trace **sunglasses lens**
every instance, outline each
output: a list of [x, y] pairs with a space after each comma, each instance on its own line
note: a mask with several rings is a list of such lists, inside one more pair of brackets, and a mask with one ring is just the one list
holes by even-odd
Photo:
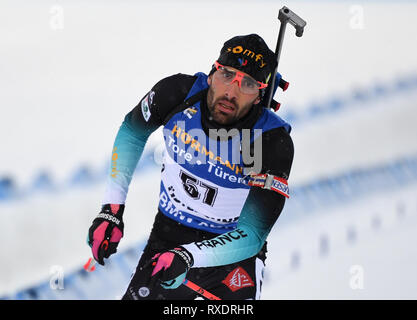
[[219, 68], [219, 73], [221, 77], [221, 80], [226, 84], [230, 84], [236, 77], [236, 72], [234, 72], [230, 70], [223, 68]]
[[227, 69], [226, 68], [222, 66], [218, 66], [217, 69], [218, 79], [222, 81], [223, 83], [228, 85], [235, 81], [235, 80], [238, 82], [239, 86], [241, 92], [247, 94], [253, 94], [257, 93], [260, 87], [259, 83], [247, 76], [240, 76], [237, 72]]
[[241, 88], [242, 92], [249, 94], [253, 94], [257, 93], [260, 87], [260, 85], [255, 81], [247, 77], [243, 77], [240, 88]]

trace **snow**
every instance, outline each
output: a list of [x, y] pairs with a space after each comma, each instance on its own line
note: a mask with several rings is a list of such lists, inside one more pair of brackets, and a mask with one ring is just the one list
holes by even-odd
[[[368, 197], [355, 203], [326, 210], [281, 228], [278, 224], [268, 240], [269, 250], [262, 299], [417, 299], [417, 279], [414, 274], [417, 267], [417, 251], [414, 245], [417, 240], [416, 230], [417, 226], [417, 185], [395, 193], [390, 191], [372, 197]], [[362, 274], [361, 285], [355, 285], [358, 274], [354, 266], [359, 266]], [[298, 256], [298, 263], [293, 259]]]
[[[5, 245], [0, 252], [0, 296], [46, 281], [49, 286], [52, 266], [61, 266], [67, 276], [78, 270], [91, 255], [85, 240], [91, 222], [97, 213], [104, 189], [103, 181], [85, 186], [72, 186], [69, 178], [83, 164], [98, 174], [104, 170], [116, 132], [124, 116], [160, 78], [179, 72], [190, 73], [209, 70], [224, 41], [237, 34], [259, 33], [273, 49], [278, 31], [277, 12], [282, 5], [272, 1], [152, 1], [102, 2], [62, 1], [58, 2], [38, 1], [36, 5], [22, 1], [3, 0], [0, 12], [0, 105], [4, 115], [0, 118], [1, 156], [0, 177], [11, 177], [22, 194], [22, 198], [0, 202], [0, 215], [3, 224], [1, 240]], [[417, 77], [415, 3], [411, 2], [329, 1], [295, 1], [287, 6], [307, 21], [304, 37], [296, 39], [291, 28], [287, 28], [279, 70], [290, 83], [288, 91], [275, 97], [283, 104], [279, 112], [284, 118], [291, 112], [304, 116], [293, 123], [293, 137], [296, 152], [289, 185], [298, 186], [357, 168], [372, 167], [417, 153], [416, 90], [393, 90], [398, 79]], [[386, 299], [417, 298], [415, 234], [417, 209], [415, 184], [396, 190], [387, 184], [387, 192], [365, 195], [356, 201], [329, 208], [325, 207], [305, 218], [286, 224], [285, 210], [269, 238], [269, 252], [262, 299]], [[159, 170], [150, 168], [137, 174], [131, 185], [125, 216], [125, 237], [120, 246], [121, 252], [145, 240], [150, 230], [158, 201]], [[31, 192], [30, 187], [33, 180], [42, 171], [46, 172], [57, 187], [53, 192]], [[341, 110], [326, 114], [310, 115], [313, 106], [323, 107], [334, 97], [345, 102]], [[378, 84], [388, 87], [388, 93], [369, 100], [352, 98], [363, 90], [372, 90]], [[86, 294], [86, 283], [75, 277], [80, 298], [92, 298], [99, 290]], [[118, 297], [125, 288], [124, 275], [120, 274], [120, 285], [112, 287], [111, 298]], [[351, 289], [357, 270], [363, 272], [363, 289]], [[150, 149], [161, 141], [156, 132], [149, 141]]]

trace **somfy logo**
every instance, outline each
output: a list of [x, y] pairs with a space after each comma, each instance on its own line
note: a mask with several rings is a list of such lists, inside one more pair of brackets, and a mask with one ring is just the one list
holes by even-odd
[[255, 59], [255, 60], [257, 63], [259, 59], [260, 68], [262, 68], [267, 65], [265, 61], [263, 59], [263, 55], [261, 54], [257, 54], [254, 52], [248, 49], [245, 49], [241, 46], [236, 46], [232, 48], [230, 47], [226, 50], [229, 52], [231, 52], [235, 54], [239, 54], [241, 53], [244, 55], [253, 59]]

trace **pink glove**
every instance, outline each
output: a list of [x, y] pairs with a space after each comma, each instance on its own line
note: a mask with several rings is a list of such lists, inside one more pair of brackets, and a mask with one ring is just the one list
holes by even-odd
[[104, 258], [109, 258], [109, 256], [117, 251], [117, 247], [123, 235], [124, 224], [122, 218], [125, 206], [122, 204], [105, 204], [97, 217], [93, 221], [92, 225], [89, 229], [87, 242], [92, 249], [93, 257], [99, 264], [104, 265]]

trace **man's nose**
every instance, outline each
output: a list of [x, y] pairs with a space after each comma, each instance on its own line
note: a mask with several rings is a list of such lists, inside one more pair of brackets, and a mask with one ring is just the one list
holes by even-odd
[[225, 94], [229, 99], [237, 98], [239, 91], [240, 93], [239, 83], [237, 79], [236, 78], [233, 82], [228, 85], [226, 89]]

